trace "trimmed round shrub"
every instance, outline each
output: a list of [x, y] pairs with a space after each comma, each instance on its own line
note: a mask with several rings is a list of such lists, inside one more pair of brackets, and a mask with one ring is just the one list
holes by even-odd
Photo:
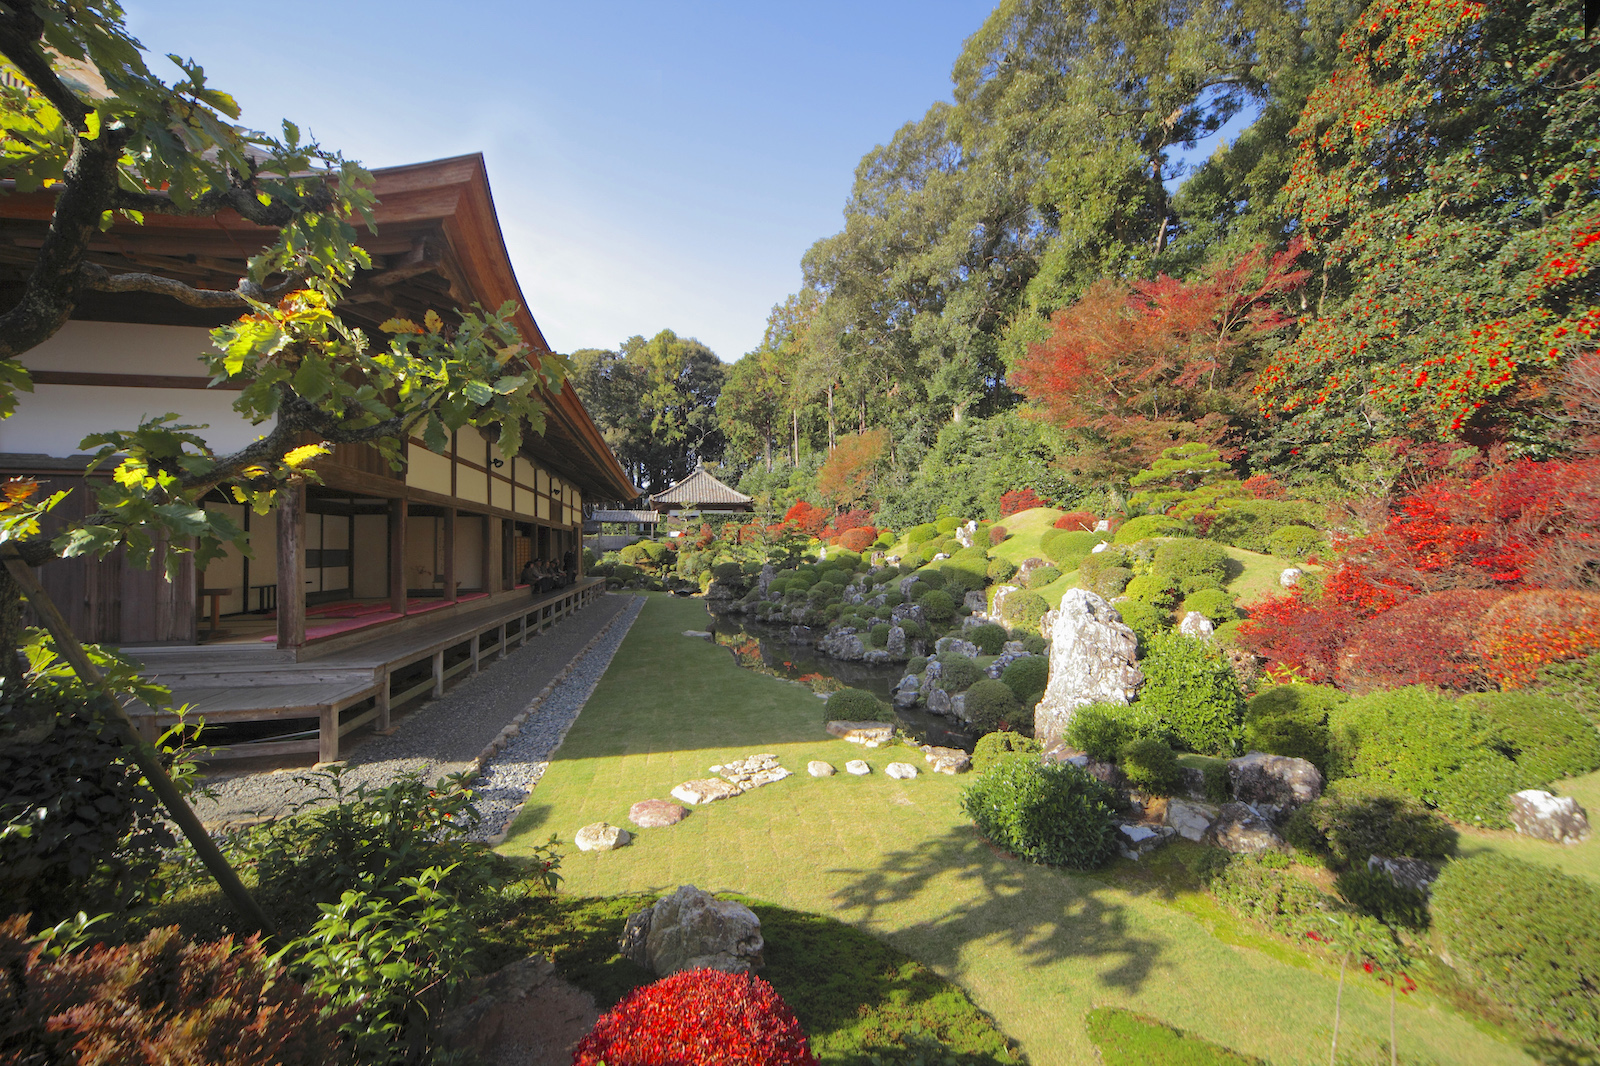
[[1539, 669], [1550, 663], [1582, 657], [1600, 648], [1600, 593], [1561, 589], [1537, 589], [1509, 594], [1486, 612], [1476, 649], [1484, 661], [1487, 674], [1504, 689], [1520, 688], [1532, 682]]
[[951, 533], [964, 523], [964, 520], [949, 516], [938, 518], [934, 524], [938, 533], [946, 535]]
[[1175, 581], [1168, 576], [1152, 572], [1132, 578], [1123, 589], [1123, 594], [1133, 600], [1163, 610], [1171, 610], [1177, 603], [1177, 589]]
[[1009, 580], [1017, 571], [1017, 566], [1009, 560], [1002, 558], [994, 558], [987, 564], [986, 575], [992, 583], [1003, 583]]
[[977, 740], [971, 758], [972, 770], [977, 773], [983, 773], [1001, 759], [1011, 755], [1036, 756], [1042, 754], [1042, 746], [1036, 739], [1014, 731], [997, 731], [986, 734]]
[[885, 716], [885, 705], [872, 694], [862, 689], [846, 688], [832, 694], [825, 703], [826, 717], [830, 720], [861, 721], [879, 720]]
[[906, 532], [906, 540], [908, 547], [913, 549], [922, 544], [937, 537], [939, 533], [937, 526], [931, 522], [914, 526]]
[[1069, 722], [1064, 733], [1065, 741], [1098, 762], [1113, 762], [1123, 747], [1133, 738], [1133, 732], [1127, 719], [1127, 706], [1097, 703], [1078, 708]]
[[1166, 515], [1145, 515], [1130, 519], [1117, 529], [1112, 538], [1113, 542], [1119, 544], [1129, 544], [1152, 537], [1181, 535], [1185, 529], [1184, 525], [1176, 519]]
[[1516, 765], [1508, 756], [1494, 726], [1482, 712], [1428, 687], [1413, 686], [1392, 691], [1376, 692], [1333, 708], [1330, 712], [1331, 740], [1329, 766], [1332, 776], [1352, 776], [1395, 786], [1459, 821], [1495, 827], [1508, 826], [1508, 795], [1524, 787]]
[[931, 623], [942, 624], [950, 622], [955, 617], [955, 602], [949, 594], [940, 589], [930, 589], [918, 598], [917, 603], [922, 609], [925, 618]]
[[1586, 716], [1563, 701], [1531, 692], [1514, 691], [1489, 693], [1463, 697], [1460, 704], [1485, 716], [1499, 731], [1505, 747], [1512, 751], [1522, 787], [1532, 787], [1587, 773], [1600, 767], [1600, 734]]
[[963, 634], [966, 639], [978, 647], [984, 655], [998, 655], [1007, 639], [1007, 633], [1004, 627], [994, 623], [984, 623], [970, 628]]
[[1019, 591], [1010, 594], [1004, 599], [1002, 615], [1008, 625], [1034, 634], [1038, 633], [1040, 620], [1050, 609], [1048, 602], [1039, 593], [1028, 591]]
[[1131, 561], [1129, 554], [1122, 550], [1109, 548], [1101, 552], [1089, 554], [1082, 559], [1078, 566], [1080, 576], [1086, 580], [1105, 570], [1113, 568], [1129, 568]]
[[1028, 574], [1027, 587], [1034, 590], [1040, 589], [1060, 579], [1063, 573], [1059, 568], [1052, 566], [1043, 566], [1033, 570]]
[[892, 588], [885, 591], [885, 605], [890, 607], [899, 606], [905, 602], [905, 598], [897, 588]]
[[642, 550], [652, 564], [658, 564], [667, 556], [669, 549], [667, 545], [656, 541], [643, 541], [635, 545]]
[[926, 587], [932, 589], [942, 589], [947, 579], [941, 568], [929, 567], [918, 571], [918, 580]]
[[966, 592], [981, 590], [986, 586], [987, 581], [983, 571], [945, 563], [941, 571], [944, 578], [943, 589], [952, 595], [953, 600], [956, 596], [964, 597]]
[[1121, 594], [1135, 575], [1132, 569], [1121, 566], [1112, 566], [1096, 570], [1090, 578], [1080, 568], [1080, 577], [1085, 579], [1082, 582], [1089, 590], [1109, 600]]
[[1372, 854], [1439, 861], [1455, 855], [1458, 835], [1443, 818], [1416, 799], [1395, 788], [1349, 779], [1332, 782], [1320, 798], [1297, 809], [1285, 827], [1285, 838], [1300, 850], [1322, 856], [1336, 870], [1365, 863]]
[[1174, 633], [1160, 633], [1150, 637], [1148, 652], [1140, 665], [1146, 677], [1138, 698], [1143, 711], [1161, 722], [1183, 748], [1203, 754], [1234, 754], [1239, 736], [1243, 700], [1231, 666], [1214, 643]]
[[1248, 701], [1243, 720], [1243, 745], [1246, 750], [1304, 759], [1316, 765], [1325, 775], [1328, 771], [1330, 732], [1328, 722], [1330, 710], [1345, 701], [1345, 695], [1331, 686], [1293, 683], [1263, 687]]
[[988, 541], [991, 547], [1000, 545], [1006, 540], [1009, 534], [1005, 526], [1001, 525], [995, 525], [988, 532]]
[[1226, 544], [1256, 552], [1267, 552], [1271, 533], [1287, 525], [1312, 525], [1316, 520], [1316, 505], [1298, 501], [1256, 499], [1237, 501], [1218, 513], [1207, 531], [1208, 538]]
[[1079, 511], [1080, 512], [1068, 512], [1058, 517], [1053, 524], [1055, 529], [1073, 531], [1093, 531], [1099, 522], [1099, 517], [1092, 513]]
[[1040, 656], [1046, 654], [1049, 648], [1049, 642], [1042, 636], [1037, 633], [1020, 632], [1011, 634], [1013, 639], [1020, 639], [1024, 646], [1024, 650], [1035, 656]]
[[1206, 540], [1185, 538], [1162, 543], [1155, 549], [1151, 566], [1152, 572], [1171, 578], [1175, 583], [1187, 578], [1207, 577], [1221, 584], [1227, 580], [1229, 559], [1222, 545]]
[[953, 655], [946, 658], [940, 658], [941, 672], [939, 687], [950, 693], [965, 691], [983, 676], [983, 671], [974, 660], [963, 656]]
[[982, 733], [1013, 729], [1021, 723], [1023, 709], [1010, 688], [1001, 681], [984, 678], [976, 681], [966, 690], [965, 699], [966, 717], [973, 728]]
[[1090, 555], [1096, 545], [1109, 539], [1107, 534], [1079, 531], [1053, 530], [1043, 535], [1040, 546], [1046, 556], [1066, 570], [1075, 569], [1085, 557]]
[[1192, 611], [1199, 612], [1215, 625], [1235, 620], [1240, 617], [1233, 595], [1219, 588], [1194, 591], [1186, 596], [1181, 606], [1181, 611], [1185, 614]]
[[1043, 696], [1048, 682], [1049, 662], [1047, 657], [1040, 655], [1031, 655], [1011, 661], [1002, 671], [1000, 680], [1010, 688], [1020, 704], [1027, 708], [1035, 706]]
[[1432, 923], [1439, 948], [1449, 956], [1457, 976], [1481, 996], [1505, 1008], [1534, 1033], [1592, 1047], [1600, 1045], [1600, 894], [1591, 884], [1548, 867], [1489, 853], [1451, 862], [1431, 889]]
[[1169, 611], [1135, 600], [1120, 600], [1113, 605], [1125, 623], [1147, 644], [1151, 637], [1172, 628], [1172, 617]]
[[643, 542], [637, 542], [622, 548], [618, 553], [619, 561], [624, 564], [636, 566], [648, 561], [648, 556], [645, 550]]
[[1302, 559], [1325, 548], [1326, 544], [1321, 534], [1314, 529], [1303, 525], [1287, 525], [1280, 528], [1271, 534], [1267, 543], [1268, 552], [1273, 555], [1288, 559]]
[[907, 674], [921, 674], [926, 668], [928, 662], [928, 658], [924, 656], [917, 656], [908, 660], [906, 668]]
[[712, 568], [712, 574], [715, 580], [731, 583], [744, 584], [744, 574], [740, 565], [735, 562], [716, 563]]
[[840, 538], [839, 542], [842, 547], [853, 552], [862, 552], [873, 546], [877, 538], [877, 532], [872, 526], [863, 526], [847, 530]]
[[1152, 738], [1130, 740], [1118, 749], [1117, 762], [1130, 786], [1147, 794], [1157, 796], [1171, 796], [1182, 790], [1184, 776], [1176, 755], [1170, 746]]
[[886, 647], [891, 627], [884, 622], [871, 626], [870, 635], [870, 642], [873, 647], [878, 648]]
[[753, 974], [731, 974], [709, 969], [685, 970], [633, 991], [601, 1018], [572, 1053], [574, 1066], [660, 1066], [670, 1063], [724, 1063], [730, 1066], [816, 1066], [796, 1016], [769, 983]]
[[1030, 758], [1001, 758], [980, 775], [962, 795], [962, 807], [984, 837], [1010, 853], [1033, 862], [1076, 869], [1091, 869], [1103, 864], [1117, 853], [1114, 791], [1078, 767], [1066, 764], [1045, 766]]

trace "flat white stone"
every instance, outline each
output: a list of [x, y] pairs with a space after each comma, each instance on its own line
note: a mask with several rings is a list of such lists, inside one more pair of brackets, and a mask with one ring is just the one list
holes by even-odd
[[909, 763], [899, 762], [892, 762], [886, 768], [885, 773], [892, 778], [899, 780], [908, 780], [916, 778], [919, 772], [917, 768]]
[[813, 760], [808, 763], [807, 769], [810, 776], [818, 778], [834, 776], [837, 771], [830, 763], [818, 760]]
[[690, 630], [686, 630], [681, 634], [686, 637], [705, 639], [711, 636], [710, 631]]
[[627, 844], [632, 837], [627, 831], [604, 822], [597, 822], [586, 826], [577, 831], [573, 840], [581, 851], [609, 851]]
[[845, 768], [848, 773], [859, 776], [866, 775], [871, 773], [871, 768], [866, 761], [857, 759], [848, 761]]
[[1125, 824], [1119, 827], [1121, 832], [1128, 837], [1131, 842], [1138, 843], [1148, 840], [1159, 835], [1153, 830], [1144, 826]]
[[679, 785], [672, 790], [671, 795], [681, 802], [691, 805], [701, 805], [734, 797], [740, 795], [742, 791], [739, 786], [718, 778], [689, 781]]

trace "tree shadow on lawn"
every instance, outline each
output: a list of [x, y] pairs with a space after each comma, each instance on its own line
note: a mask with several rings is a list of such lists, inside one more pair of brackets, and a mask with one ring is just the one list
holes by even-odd
[[[950, 974], [963, 968], [962, 951], [968, 943], [995, 940], [1007, 945], [1019, 961], [1038, 968], [1071, 958], [1107, 960], [1099, 976], [1107, 985], [1133, 993], [1139, 992], [1160, 960], [1164, 944], [1130, 932], [1126, 906], [1112, 898], [1120, 888], [1086, 876], [1023, 862], [995, 849], [971, 827], [956, 827], [911, 849], [886, 853], [871, 869], [837, 869], [829, 872], [852, 878], [832, 895], [842, 915], [857, 925], [896, 927], [895, 939], [916, 945], [916, 955]], [[931, 906], [939, 910], [937, 917], [898, 927], [894, 913]]]

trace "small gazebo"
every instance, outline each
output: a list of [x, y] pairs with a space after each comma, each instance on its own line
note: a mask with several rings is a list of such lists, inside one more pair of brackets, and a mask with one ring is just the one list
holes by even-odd
[[665, 490], [648, 498], [650, 509], [659, 512], [694, 510], [705, 512], [747, 512], [753, 510], [753, 498], [741, 493], [714, 477], [700, 465], [692, 473]]

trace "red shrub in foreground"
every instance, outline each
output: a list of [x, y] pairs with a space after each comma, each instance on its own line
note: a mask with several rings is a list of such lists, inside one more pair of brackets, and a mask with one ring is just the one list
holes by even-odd
[[1486, 613], [1507, 594], [1500, 589], [1459, 589], [1417, 597], [1393, 609], [1362, 622], [1340, 653], [1337, 674], [1339, 686], [1355, 694], [1419, 684], [1457, 691], [1477, 691], [1487, 687], [1483, 665], [1472, 643]]
[[877, 530], [871, 526], [858, 526], [845, 530], [839, 538], [839, 542], [842, 547], [853, 552], [861, 552], [871, 547], [877, 537]]
[[230, 937], [215, 942], [188, 942], [172, 927], [154, 930], [141, 943], [111, 948], [98, 945], [50, 959], [26, 939], [26, 918], [17, 915], [0, 924], [0, 1063], [184, 1064], [188, 1066], [321, 1066], [349, 1061], [337, 1031], [347, 1013], [322, 1014], [323, 1001], [304, 992], [282, 967], [268, 961], [254, 937], [235, 947]]
[[1093, 531], [1100, 520], [1097, 515], [1087, 512], [1068, 512], [1057, 519], [1054, 524], [1054, 528], [1077, 531]]
[[992, 527], [989, 532], [989, 540], [991, 546], [997, 546], [1004, 542], [1009, 533], [1004, 525], [997, 525]]
[[600, 1019], [574, 1051], [573, 1066], [734, 1066], [816, 1066], [796, 1017], [769, 983], [753, 975], [735, 975], [707, 969], [680, 972], [634, 991]]
[[1583, 656], [1600, 648], [1600, 594], [1573, 590], [1535, 589], [1508, 595], [1486, 613], [1476, 647], [1488, 675], [1505, 689], [1520, 688], [1531, 682], [1540, 668], [1551, 663]]
[[1049, 502], [1038, 496], [1034, 489], [1028, 487], [1003, 493], [999, 500], [999, 515], [1003, 518], [1025, 510], [1049, 506]]

